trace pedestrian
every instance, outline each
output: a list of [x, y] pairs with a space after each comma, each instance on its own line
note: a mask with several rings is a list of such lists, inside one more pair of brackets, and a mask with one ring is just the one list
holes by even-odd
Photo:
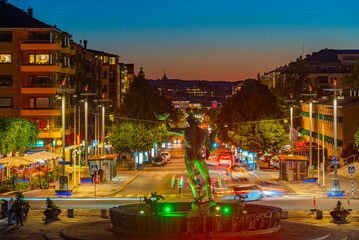
[[103, 171], [101, 167], [100, 168], [98, 171], [98, 174], [100, 178], [100, 181], [102, 184], [103, 180]]
[[6, 217], [6, 213], [8, 210], [8, 201], [7, 201], [3, 199], [2, 200], [3, 203], [1, 205], [2, 209], [1, 207], [2, 211], [2, 218], [5, 218]]
[[73, 169], [70, 165], [67, 169], [67, 170], [69, 176], [69, 180], [72, 180], [73, 170]]
[[96, 181], [95, 180], [94, 178], [95, 176], [95, 172], [91, 171], [92, 182]]
[[7, 210], [8, 208], [8, 225], [14, 225], [12, 224], [13, 216], [14, 207], [13, 204], [13, 200], [11, 197], [11, 199], [8, 203]]
[[17, 200], [15, 203], [15, 207], [14, 207], [16, 215], [17, 227], [19, 224], [20, 223], [22, 227], [23, 225], [23, 218], [22, 214], [23, 210], [23, 206], [21, 201], [22, 200], [18, 199]]

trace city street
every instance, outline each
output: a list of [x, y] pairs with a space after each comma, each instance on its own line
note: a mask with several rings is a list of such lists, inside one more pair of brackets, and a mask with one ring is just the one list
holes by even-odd
[[[143, 196], [149, 196], [154, 192], [164, 196], [166, 201], [192, 201], [193, 199], [188, 182], [188, 177], [185, 169], [183, 156], [175, 156], [165, 166], [157, 167], [148, 166], [145, 170], [140, 170], [138, 175], [120, 191], [112, 194], [110, 192], [106, 197], [88, 198], [82, 198], [74, 196], [69, 197], [63, 196], [61, 197], [53, 196], [57, 205], [64, 209], [105, 209], [116, 206], [133, 203], [139, 203]], [[278, 170], [274, 169], [265, 169], [255, 172], [248, 170], [248, 179], [245, 183], [255, 183], [266, 188], [270, 187], [285, 190], [273, 196], [265, 195], [261, 200], [251, 202], [254, 203], [275, 206], [285, 209], [313, 209], [313, 197], [316, 197], [316, 208], [324, 210], [329, 210], [333, 208], [338, 200], [341, 200], [346, 207], [347, 203], [347, 197], [327, 197], [317, 183], [305, 183], [301, 181], [294, 182], [278, 181]], [[226, 167], [216, 165], [209, 166], [212, 179], [216, 180], [212, 175], [217, 177], [221, 185], [215, 184], [215, 201], [233, 201], [234, 194], [225, 195], [216, 193], [224, 190], [229, 189], [234, 185], [238, 186], [242, 184], [237, 181], [232, 181], [230, 177], [226, 175]], [[45, 208], [45, 199], [38, 191], [29, 198], [31, 202], [31, 209], [41, 209]], [[351, 209], [359, 209], [359, 199], [350, 199]], [[178, 182], [181, 177], [183, 177], [183, 187], [180, 194]], [[92, 189], [93, 183], [85, 183]], [[203, 188], [201, 194], [205, 193]]]

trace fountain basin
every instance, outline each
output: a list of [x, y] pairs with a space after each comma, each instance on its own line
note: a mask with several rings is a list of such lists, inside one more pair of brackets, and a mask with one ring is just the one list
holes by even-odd
[[181, 237], [195, 234], [202, 235], [209, 235], [213, 237], [247, 236], [272, 233], [280, 230], [280, 221], [282, 213], [282, 209], [275, 207], [252, 204], [246, 204], [244, 208], [245, 213], [237, 216], [238, 204], [234, 203], [219, 202], [210, 208], [208, 216], [194, 217], [186, 216], [191, 209], [191, 202], [162, 202], [158, 204], [159, 215], [155, 216], [150, 213], [150, 207], [146, 204], [133, 204], [112, 208], [110, 210], [111, 225], [110, 227], [113, 231], [123, 233], [140, 236]]

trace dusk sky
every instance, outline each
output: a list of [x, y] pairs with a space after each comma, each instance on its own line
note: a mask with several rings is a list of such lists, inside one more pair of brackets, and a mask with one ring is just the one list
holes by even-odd
[[[34, 17], [48, 24], [55, 25], [62, 30], [71, 33], [76, 42], [87, 39], [89, 48], [119, 54], [121, 63], [135, 63], [136, 73], [142, 65], [147, 78], [156, 79], [162, 76], [165, 68], [168, 77], [192, 80], [218, 80], [233, 81], [256, 77], [258, 72], [263, 73], [294, 60], [302, 54], [304, 44], [304, 55], [324, 48], [343, 49], [359, 49], [359, 0], [321, 0], [281, 1], [254, 0], [250, 1], [234, 0], [224, 0], [220, 1], [208, 0], [129, 0], [125, 1], [93, 0], [79, 1], [71, 0], [25, 0], [25, 9], [29, 6], [34, 9]], [[23, 0], [9, 0], [8, 2], [22, 9]]]

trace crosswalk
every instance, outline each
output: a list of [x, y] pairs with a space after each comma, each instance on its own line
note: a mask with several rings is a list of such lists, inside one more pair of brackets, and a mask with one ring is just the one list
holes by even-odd
[[[149, 197], [147, 195], [139, 194], [140, 195], [128, 194], [118, 194], [117, 193], [116, 198], [139, 198], [137, 199], [142, 198], [143, 200], [144, 196], [145, 196]], [[177, 194], [159, 194], [165, 197], [166, 198], [178, 198], [179, 195]]]

